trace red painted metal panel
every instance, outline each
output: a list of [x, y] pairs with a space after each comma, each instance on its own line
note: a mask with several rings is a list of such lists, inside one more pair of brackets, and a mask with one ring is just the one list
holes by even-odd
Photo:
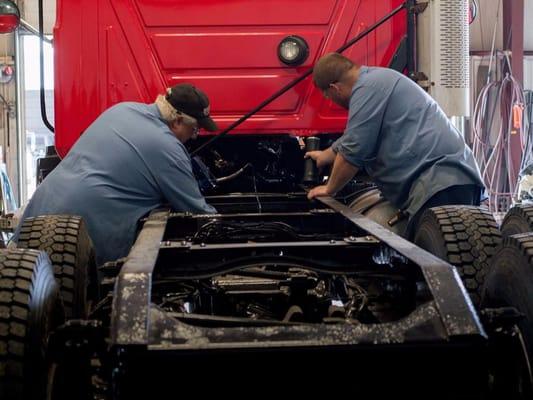
[[[56, 145], [60, 154], [64, 155], [83, 131], [102, 111], [120, 101], [150, 102], [168, 86], [185, 81], [195, 83], [209, 94], [212, 104], [212, 113], [222, 129], [311, 66], [321, 55], [334, 50], [400, 4], [400, 0], [253, 0], [66, 0], [58, 0], [55, 33], [55, 97]], [[287, 133], [300, 135], [343, 131], [346, 113], [323, 98], [308, 78], [239, 127], [235, 134], [262, 133]], [[359, 63], [387, 66], [406, 30], [406, 15], [402, 12], [345, 53]], [[277, 46], [284, 37], [296, 34], [303, 37], [310, 46], [310, 56], [303, 66], [287, 67], [278, 60]]]
[[327, 24], [338, 0], [195, 0], [138, 0], [137, 3], [147, 27], [164, 26], [174, 27], [179, 26], [238, 26], [247, 25], [251, 26], [270, 25], [300, 25]]
[[[201, 88], [209, 88], [209, 96], [215, 99], [225, 99], [226, 101], [217, 103], [216, 108], [218, 115], [228, 114], [233, 115], [238, 114], [242, 114], [244, 110], [249, 110], [250, 106], [250, 102], [249, 97], [253, 95], [258, 99], [266, 98], [272, 95], [278, 88], [287, 84], [294, 79], [297, 75], [281, 74], [272, 74], [266, 73], [244, 76], [240, 74], [236, 76], [229, 75], [213, 77], [211, 76], [169, 76], [169, 86], [179, 83], [186, 82], [191, 82]], [[263, 113], [268, 112], [272, 112], [281, 113], [296, 112], [300, 97], [296, 91], [291, 92], [277, 99], [263, 110]]]
[[[105, 106], [105, 100], [100, 98], [98, 90], [98, 84], [102, 71], [97, 61], [98, 43], [97, 37], [98, 25], [96, 1], [92, 4], [86, 1], [63, 1], [61, 7], [57, 7], [56, 24], [54, 30], [54, 76], [55, 92], [54, 105], [56, 113], [54, 118], [55, 128], [55, 138], [60, 150], [60, 154], [64, 155], [83, 131], [97, 116]], [[89, 36], [93, 40], [88, 40]]]
[[[211, 33], [192, 33], [154, 34], [152, 38], [155, 49], [161, 60], [161, 66], [165, 69], [189, 69], [191, 65], [198, 69], [211, 68], [217, 68], [222, 70], [236, 68], [281, 68], [285, 66], [278, 58], [272, 56], [277, 54], [279, 43], [287, 36], [287, 32], [259, 32], [247, 29], [239, 32]], [[325, 29], [318, 30], [294, 30], [290, 33], [304, 37], [309, 46], [311, 57], [307, 59], [303, 66], [310, 66], [324, 36]]]

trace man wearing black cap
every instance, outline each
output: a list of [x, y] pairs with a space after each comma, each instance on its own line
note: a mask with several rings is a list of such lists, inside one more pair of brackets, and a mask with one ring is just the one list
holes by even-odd
[[[166, 90], [166, 95], [159, 95], [153, 104], [126, 102], [115, 105], [101, 114], [83, 134], [57, 168], [48, 175], [31, 198], [22, 218], [56, 214], [80, 215], [86, 221], [99, 264], [126, 256], [135, 240], [137, 222], [150, 211], [168, 202], [175, 210], [197, 213], [215, 213], [215, 209], [207, 204], [199, 189], [192, 171], [191, 160], [183, 143], [196, 137], [200, 128], [210, 131], [218, 130], [210, 115], [209, 99], [201, 90], [189, 84], [180, 84]], [[26, 233], [15, 232], [15, 240]]]

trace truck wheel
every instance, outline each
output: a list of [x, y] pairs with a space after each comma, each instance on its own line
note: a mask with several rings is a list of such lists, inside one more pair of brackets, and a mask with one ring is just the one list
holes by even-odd
[[[481, 306], [484, 308], [513, 307], [524, 316], [516, 323], [519, 333], [517, 342], [519, 343], [521, 356], [514, 356], [513, 363], [520, 362], [518, 369], [510, 365], [500, 366], [507, 370], [512, 369], [518, 377], [518, 385], [515, 385], [516, 397], [507, 391], [506, 398], [529, 398], [533, 395], [533, 295], [533, 232], [514, 235], [503, 239], [503, 244], [497, 251], [492, 260], [483, 291]], [[508, 348], [504, 353], [510, 353]]]
[[60, 284], [60, 290], [64, 305], [67, 319], [74, 318], [83, 318], [87, 315], [88, 307], [88, 297], [95, 297], [96, 277], [96, 270], [94, 249], [83, 220], [80, 216], [58, 215], [48, 215], [32, 218], [28, 218], [22, 223], [17, 247], [41, 250], [47, 251], [53, 266], [55, 276]]
[[415, 244], [456, 267], [469, 294], [473, 303], [477, 306], [480, 302], [481, 292], [491, 256], [495, 253], [495, 249], [501, 242], [501, 235], [493, 216], [486, 210], [472, 206], [444, 206], [427, 209], [422, 215], [417, 227], [414, 239]]
[[46, 363], [45, 354], [50, 331], [62, 321], [63, 311], [59, 295], [59, 289], [48, 257], [45, 252], [22, 249], [0, 250], [0, 398], [4, 400], [35, 399], [43, 398], [46, 385]]
[[502, 223], [501, 229], [503, 238], [520, 233], [533, 232], [533, 205], [517, 205], [510, 210], [506, 215]]

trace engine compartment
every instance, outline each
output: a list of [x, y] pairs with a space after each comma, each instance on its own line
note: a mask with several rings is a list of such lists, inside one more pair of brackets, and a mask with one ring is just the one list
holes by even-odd
[[[230, 135], [221, 139], [193, 158], [194, 171], [204, 194], [209, 195], [225, 193], [254, 193], [258, 192], [279, 193], [287, 193], [301, 190], [302, 179], [304, 174], [304, 157], [306, 145], [306, 138], [287, 135], [271, 135], [267, 136], [241, 135]], [[329, 147], [340, 135], [317, 135], [322, 149]], [[191, 149], [197, 148], [206, 141], [207, 137], [201, 137], [189, 145]]]
[[[394, 321], [406, 316], [420, 304], [429, 299], [419, 270], [403, 257], [364, 232], [334, 211], [307, 200], [304, 192], [285, 195], [260, 194], [247, 197], [218, 196], [207, 200], [225, 213], [211, 215], [171, 214], [167, 223], [153, 278], [152, 302], [182, 321], [195, 325], [224, 326], [299, 324], [370, 324]], [[263, 212], [253, 211], [258, 201], [262, 206]], [[245, 209], [249, 205], [249, 212], [236, 212]]]

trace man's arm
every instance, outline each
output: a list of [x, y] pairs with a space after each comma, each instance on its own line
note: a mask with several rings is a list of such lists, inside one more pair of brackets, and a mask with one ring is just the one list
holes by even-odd
[[198, 188], [198, 184], [192, 170], [190, 159], [186, 156], [182, 150], [175, 148], [162, 151], [157, 160], [157, 168], [154, 172], [159, 187], [164, 197], [172, 206], [176, 211], [189, 211], [195, 213], [216, 213], [216, 209], [210, 205], [206, 203], [205, 199]]
[[359, 168], [351, 164], [339, 153], [335, 158], [335, 160], [332, 172], [327, 184], [316, 187], [308, 193], [308, 198], [311, 199], [315, 197], [326, 196], [333, 196], [340, 190], [356, 175], [359, 170]]

